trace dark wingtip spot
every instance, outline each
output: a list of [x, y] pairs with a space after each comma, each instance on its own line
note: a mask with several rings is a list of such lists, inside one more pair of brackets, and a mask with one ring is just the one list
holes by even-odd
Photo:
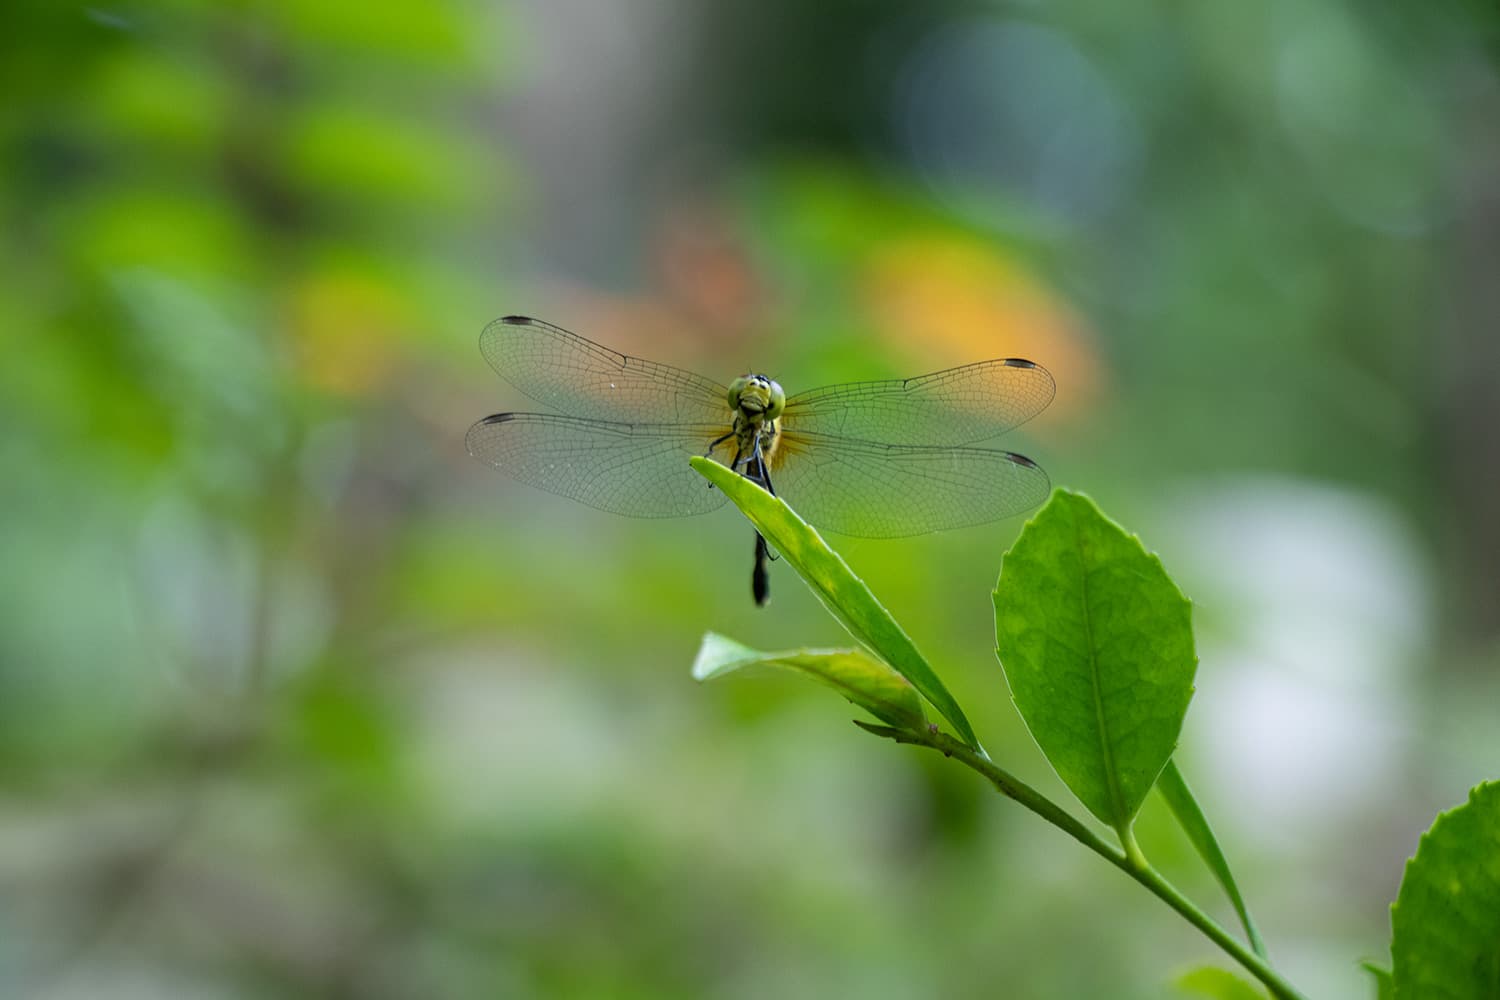
[[[1035, 469], [1041, 469], [1037, 464], [1026, 456], [1015, 453], [1007, 453], [1011, 461], [1015, 464]], [[504, 417], [510, 415], [500, 415]]]
[[1013, 367], [1030, 369], [1034, 369], [1040, 367], [1035, 363], [1026, 359], [1016, 358], [1007, 358], [1004, 363], [1008, 366]]
[[498, 424], [508, 422], [515, 418], [518, 414], [511, 412], [489, 415], [482, 419], [479, 423], [486, 425]]
[[513, 325], [525, 325], [531, 323], [532, 319], [526, 316], [513, 314], [502, 317], [497, 321], [502, 324]]

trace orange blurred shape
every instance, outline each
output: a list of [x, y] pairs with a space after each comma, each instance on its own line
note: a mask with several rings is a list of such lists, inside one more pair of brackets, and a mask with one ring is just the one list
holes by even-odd
[[383, 385], [392, 369], [399, 326], [399, 300], [373, 278], [345, 273], [312, 274], [293, 288], [289, 304], [289, 328], [294, 363], [305, 382], [316, 389], [336, 395], [355, 397], [365, 395]]
[[766, 295], [744, 239], [728, 209], [715, 198], [700, 195], [683, 197], [663, 211], [651, 238], [651, 255], [664, 296], [679, 305], [694, 320], [714, 329], [744, 333], [758, 328]]
[[577, 332], [612, 349], [691, 368], [698, 367], [726, 381], [753, 352], [750, 348], [764, 329], [769, 294], [739, 223], [719, 199], [702, 193], [684, 195], [667, 205], [652, 224], [644, 250], [650, 263], [651, 286], [636, 295], [618, 296], [580, 285], [562, 288], [560, 313], [577, 325]]
[[1048, 422], [1065, 419], [1092, 403], [1102, 387], [1102, 365], [1089, 334], [1078, 316], [1044, 287], [1018, 262], [975, 238], [929, 235], [889, 241], [872, 252], [861, 279], [861, 294], [876, 331], [885, 341], [926, 370], [1004, 356], [1029, 358], [1050, 370], [1059, 385], [1053, 404], [1037, 419]]

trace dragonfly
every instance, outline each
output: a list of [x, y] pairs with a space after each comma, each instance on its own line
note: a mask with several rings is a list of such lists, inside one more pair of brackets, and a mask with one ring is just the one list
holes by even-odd
[[[722, 491], [711, 488], [689, 465], [689, 456], [708, 456], [779, 496], [815, 527], [853, 537], [894, 538], [981, 524], [1020, 513], [1041, 503], [1051, 490], [1046, 472], [1024, 455], [982, 445], [1043, 411], [1055, 395], [1055, 381], [1044, 367], [1019, 357], [987, 360], [911, 378], [833, 384], [788, 396], [777, 382], [764, 374], [744, 374], [726, 385], [688, 371], [619, 353], [536, 318], [508, 315], [489, 324], [480, 335], [480, 350], [493, 369], [520, 392], [558, 412], [500, 412], [477, 421], [465, 436], [469, 453], [521, 482], [607, 512], [641, 518], [684, 517], [712, 512], [727, 501]], [[770, 547], [757, 531], [751, 596], [762, 607], [769, 598]]]

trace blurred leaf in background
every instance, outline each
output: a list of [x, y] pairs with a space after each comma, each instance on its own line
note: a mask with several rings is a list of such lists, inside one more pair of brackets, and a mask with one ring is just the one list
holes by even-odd
[[[1375, 953], [1412, 839], [1494, 759], [1500, 593], [1497, 289], [1500, 89], [1496, 13], [1485, 3], [1372, 8], [1334, 0], [1253, 5], [902, 3], [461, 2], [12, 2], [0, 14], [0, 888], [0, 994], [72, 996], [989, 996], [1160, 996], [1166, 969], [1200, 957], [1169, 919], [1140, 919], [1134, 894], [935, 763], [875, 753], [819, 701], [771, 683], [696, 687], [683, 672], [706, 629], [773, 651], [843, 642], [810, 595], [784, 587], [767, 613], [747, 607], [739, 568], [750, 550], [733, 514], [647, 525], [548, 503], [467, 460], [462, 431], [509, 400], [474, 347], [483, 324], [507, 312], [537, 314], [613, 347], [726, 379], [754, 368], [796, 390], [1019, 354], [1058, 376], [1058, 400], [1015, 447], [1155, 539], [1195, 600], [1202, 668], [1182, 751], [1288, 975], [1319, 997], [1367, 995], [1350, 955]], [[1019, 522], [839, 549], [933, 660], [991, 752], [1052, 793], [1060, 790], [997, 689], [989, 590]], [[1137, 823], [1146, 850], [1194, 891], [1190, 850], [1149, 800]]]

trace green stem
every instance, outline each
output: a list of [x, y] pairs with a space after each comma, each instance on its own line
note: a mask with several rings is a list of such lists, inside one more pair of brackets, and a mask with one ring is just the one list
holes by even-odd
[[899, 743], [927, 747], [959, 761], [991, 782], [1000, 792], [1055, 826], [1124, 872], [1173, 909], [1231, 956], [1281, 1000], [1307, 1000], [1304, 996], [1285, 980], [1264, 960], [1242, 944], [1170, 884], [1144, 859], [1128, 827], [1121, 832], [1125, 850], [1110, 843], [1049, 799], [1005, 771], [964, 743], [932, 727], [926, 730], [903, 730], [856, 721], [861, 728]]
[[1151, 867], [1140, 848], [1133, 832], [1133, 825], [1128, 822], [1117, 830], [1117, 834], [1120, 838], [1128, 862], [1133, 866], [1143, 870]]

